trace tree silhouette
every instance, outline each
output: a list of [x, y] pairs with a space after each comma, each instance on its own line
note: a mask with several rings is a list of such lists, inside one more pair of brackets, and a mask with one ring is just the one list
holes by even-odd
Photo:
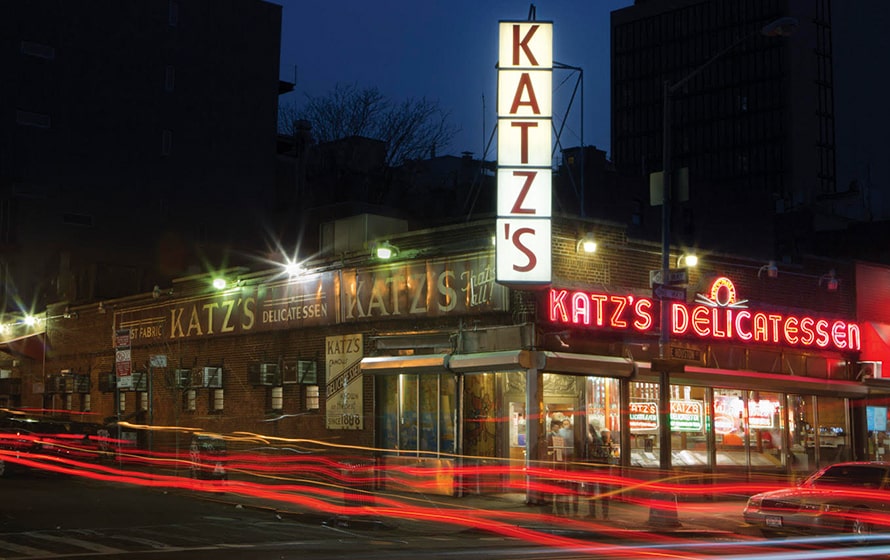
[[375, 87], [361, 88], [354, 84], [337, 84], [330, 92], [317, 96], [307, 95], [305, 104], [299, 108], [292, 104], [284, 104], [279, 111], [279, 129], [281, 133], [293, 136], [298, 132], [300, 120], [311, 123], [313, 139], [320, 144], [354, 136], [362, 136], [383, 141], [386, 145], [386, 165], [390, 167], [398, 166], [412, 159], [420, 159], [448, 146], [458, 130], [448, 122], [449, 113], [442, 111], [437, 102], [422, 98], [411, 98], [398, 102], [388, 99]]

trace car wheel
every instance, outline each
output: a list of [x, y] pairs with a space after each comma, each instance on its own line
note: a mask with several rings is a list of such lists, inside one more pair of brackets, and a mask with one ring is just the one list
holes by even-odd
[[854, 517], [850, 525], [850, 532], [856, 537], [860, 537], [855, 539], [857, 543], [861, 544], [865, 543], [867, 539], [873, 532], [873, 527], [871, 523], [859, 517], [859, 516], [865, 512], [858, 512], [856, 517]]

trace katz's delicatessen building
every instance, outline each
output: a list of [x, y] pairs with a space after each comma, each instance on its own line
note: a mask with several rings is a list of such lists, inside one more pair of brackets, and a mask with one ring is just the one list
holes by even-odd
[[591, 455], [586, 443], [590, 431], [609, 430], [614, 443], [611, 462], [629, 467], [687, 469], [705, 472], [803, 474], [838, 461], [867, 458], [867, 399], [884, 391], [862, 380], [863, 328], [856, 322], [852, 270], [830, 269], [824, 261], [776, 271], [754, 261], [722, 255], [703, 256], [696, 267], [684, 268], [666, 303], [670, 333], [661, 359], [659, 349], [663, 287], [649, 283], [650, 271], [658, 267], [659, 256], [653, 245], [627, 239], [620, 230], [593, 226], [599, 244], [596, 253], [584, 253], [581, 243], [591, 227], [553, 220], [552, 284], [536, 289], [511, 288], [513, 326], [478, 323], [451, 333], [451, 349], [444, 351], [399, 348], [399, 340], [377, 339], [372, 355], [361, 360], [364, 373], [374, 378], [377, 445], [405, 456], [447, 459], [453, 454], [513, 461], [513, 466], [554, 458], [543, 447], [553, 419], [571, 431], [560, 460], [583, 461]]
[[[570, 222], [552, 216], [550, 116], [553, 23], [504, 21], [499, 23], [497, 216], [494, 232], [497, 288], [510, 287], [513, 325], [484, 327], [481, 321], [453, 333], [451, 350], [443, 354], [389, 353], [378, 344], [375, 355], [361, 360], [364, 373], [375, 376], [378, 446], [420, 456], [451, 453], [531, 464], [534, 460], [567, 461], [589, 458], [588, 435], [592, 432], [611, 436], [610, 462], [628, 467], [690, 469], [706, 472], [808, 473], [826, 464], [867, 456], [865, 399], [874, 389], [861, 381], [863, 330], [856, 320], [854, 268], [816, 259], [784, 267], [729, 255], [706, 255], [694, 269], [678, 250], [664, 258], [679, 263], [666, 282], [658, 278], [664, 250], [659, 246], [629, 239], [624, 229], [602, 224]], [[547, 434], [559, 424], [559, 446]]]
[[[762, 263], [734, 256], [703, 254], [697, 267], [687, 267], [667, 296], [670, 331], [663, 359], [659, 352], [662, 287], [650, 283], [650, 272], [659, 267], [660, 255], [654, 244], [628, 238], [623, 227], [587, 221], [552, 220], [552, 278], [546, 287], [509, 287], [495, 280], [496, 251], [491, 248], [492, 220], [386, 236], [401, 252], [388, 263], [366, 257], [348, 266], [325, 263], [294, 278], [244, 273], [240, 285], [217, 293], [187, 288], [185, 280], [159, 292], [52, 314], [38, 340], [49, 340], [47, 355], [21, 362], [6, 375], [23, 379], [20, 405], [87, 411], [150, 424], [191, 426], [223, 433], [243, 431], [372, 447], [379, 463], [445, 466], [478, 462], [520, 467], [553, 460], [545, 443], [551, 421], [560, 420], [567, 443], [559, 457], [581, 463], [591, 454], [585, 443], [590, 430], [610, 430], [614, 443], [609, 461], [626, 467], [688, 469], [704, 472], [807, 473], [836, 461], [876, 457], [881, 447], [869, 445], [868, 432], [887, 425], [876, 404], [889, 392], [874, 375], [865, 375], [865, 347], [880, 347], [881, 317], [857, 323], [854, 270], [820, 260], [770, 272]], [[586, 253], [582, 242], [592, 234], [598, 243], [596, 252]], [[444, 477], [438, 491], [452, 493], [456, 482]], [[119, 355], [130, 356], [130, 369], [117, 367]]]

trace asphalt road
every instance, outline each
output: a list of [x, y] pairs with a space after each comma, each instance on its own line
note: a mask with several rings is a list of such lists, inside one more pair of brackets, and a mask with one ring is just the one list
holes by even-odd
[[[538, 542], [469, 528], [449, 531], [417, 531], [372, 519], [329, 519], [321, 515], [282, 516], [276, 509], [245, 505], [243, 499], [223, 493], [206, 496], [189, 491], [139, 487], [51, 474], [35, 473], [0, 479], [0, 559], [162, 557], [166, 559], [289, 559], [314, 560], [338, 558], [372, 560], [455, 558], [529, 559], [690, 557], [703, 558], [770, 558], [774, 557], [810, 559], [833, 551], [810, 541], [768, 541], [756, 536], [730, 533], [603, 533], [542, 529]], [[834, 550], [835, 557], [871, 556], [874, 551], [853, 548]], [[580, 544], [566, 547], [567, 539]]]

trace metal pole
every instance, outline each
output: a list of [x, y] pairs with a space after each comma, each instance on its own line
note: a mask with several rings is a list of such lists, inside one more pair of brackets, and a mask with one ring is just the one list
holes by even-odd
[[585, 155], [586, 149], [584, 143], [584, 92], [583, 69], [579, 68], [579, 75], [581, 90], [580, 115], [581, 124], [580, 135], [581, 152], [580, 155], [580, 169], [581, 173], [580, 178], [580, 184], [581, 194], [580, 198], [581, 206], [581, 216], [582, 218], [586, 217], [585, 183]]
[[[670, 271], [671, 216], [672, 196], [672, 149], [671, 119], [672, 113], [672, 88], [667, 79], [664, 83], [663, 134], [663, 185], [662, 218], [662, 283], [667, 283]], [[669, 469], [671, 465], [670, 395], [670, 373], [662, 370], [659, 374], [659, 461], [661, 469]], [[665, 359], [670, 338], [669, 299], [662, 297], [660, 301], [661, 320], [660, 325], [659, 358]]]
[[147, 391], [148, 393], [148, 421], [149, 427], [147, 437], [148, 435], [148, 451], [152, 452], [153, 414], [153, 367], [150, 361], [148, 369]]

